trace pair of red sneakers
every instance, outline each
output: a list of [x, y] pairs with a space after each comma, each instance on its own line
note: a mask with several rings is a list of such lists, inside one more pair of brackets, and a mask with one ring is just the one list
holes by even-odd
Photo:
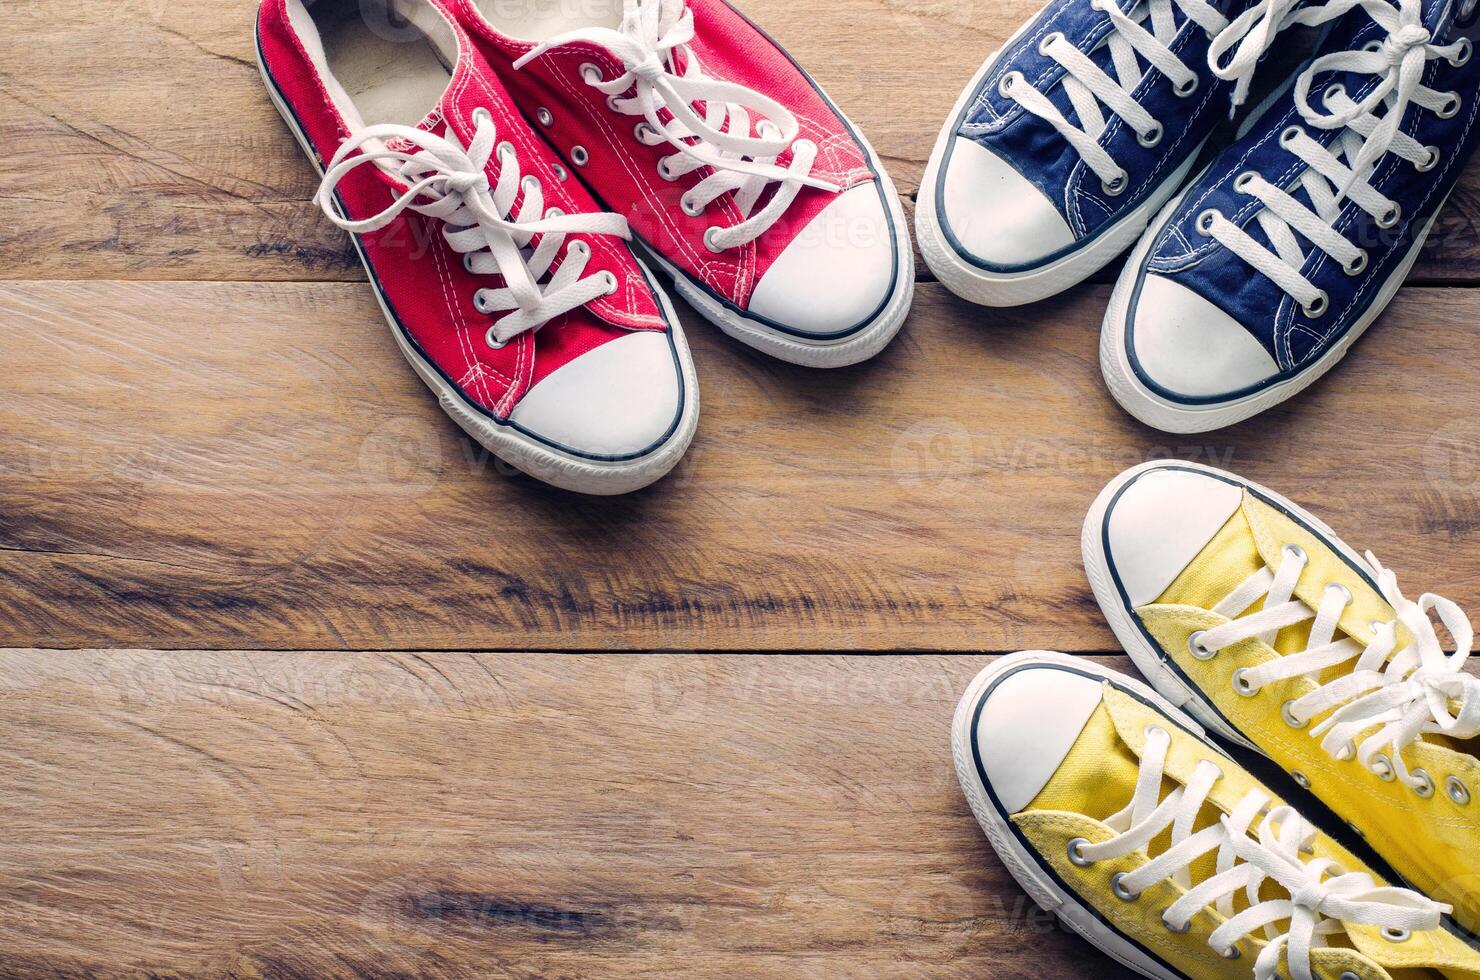
[[852, 364], [877, 354], [897, 332], [910, 306], [914, 268], [899, 201], [876, 154], [820, 89], [772, 40], [721, 0], [263, 0], [257, 26], [260, 66], [275, 104], [324, 177], [316, 199], [331, 220], [351, 233], [399, 346], [454, 420], [480, 443], [523, 471], [568, 490], [602, 494], [626, 493], [655, 481], [676, 465], [696, 431], [699, 394], [687, 345], [671, 305], [633, 249], [669, 276], [681, 296], [726, 333], [777, 358], [818, 368]]

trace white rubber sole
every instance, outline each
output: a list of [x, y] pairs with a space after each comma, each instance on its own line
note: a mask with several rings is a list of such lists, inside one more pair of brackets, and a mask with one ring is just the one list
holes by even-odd
[[812, 368], [840, 368], [867, 361], [887, 347], [901, 329], [913, 303], [915, 284], [914, 256], [900, 199], [892, 181], [875, 151], [851, 120], [835, 109], [857, 136], [878, 176], [879, 185], [894, 232], [896, 275], [894, 287], [881, 311], [864, 328], [835, 340], [812, 340], [782, 331], [730, 309], [692, 281], [687, 274], [648, 247], [643, 250], [667, 274], [679, 295], [726, 335], [782, 361]]
[[1223, 720], [1212, 703], [1169, 666], [1161, 650], [1149, 640], [1136, 623], [1134, 610], [1126, 606], [1111, 574], [1103, 540], [1104, 523], [1112, 502], [1123, 488], [1146, 472], [1167, 466], [1203, 472], [1232, 481], [1273, 501], [1308, 524], [1332, 547], [1360, 566], [1365, 567], [1367, 563], [1339, 538], [1329, 526], [1302, 507], [1265, 487], [1216, 468], [1188, 462], [1154, 461], [1131, 468], [1114, 479], [1099, 494], [1086, 517], [1081, 536], [1081, 547], [1085, 571], [1098, 604], [1121, 645], [1141, 673], [1164, 698], [1190, 714], [1205, 727], [1225, 739], [1263, 755], [1262, 751], [1247, 738]]
[[1333, 368], [1389, 305], [1410, 272], [1444, 204], [1435, 213], [1421, 231], [1403, 261], [1384, 284], [1371, 305], [1345, 336], [1310, 367], [1287, 380], [1236, 399], [1202, 405], [1188, 405], [1168, 400], [1148, 388], [1132, 369], [1126, 345], [1127, 314], [1140, 270], [1163, 224], [1182, 204], [1186, 191], [1167, 205], [1149, 230], [1144, 234], [1116, 284], [1101, 331], [1101, 369], [1113, 398], [1131, 415], [1151, 427], [1174, 434], [1195, 434], [1230, 426], [1269, 409], [1302, 392]]
[[1059, 664], [1100, 677], [1134, 693], [1164, 712], [1172, 721], [1207, 741], [1206, 734], [1201, 726], [1154, 691], [1133, 678], [1103, 668], [1090, 661], [1051, 651], [1027, 651], [1003, 658], [978, 674], [969, 686], [955, 712], [952, 727], [952, 755], [960, 784], [979, 825], [1009, 872], [1039, 907], [1057, 916], [1069, 929], [1126, 967], [1154, 980], [1187, 980], [1180, 974], [1166, 969], [1100, 921], [1078, 896], [1062, 888], [1012, 831], [1007, 820], [988, 799], [978, 778], [972, 756], [973, 718], [978, 700], [990, 685], [1007, 672], [1029, 664]]
[[[475, 441], [518, 470], [557, 488], [593, 496], [615, 496], [640, 490], [667, 475], [683, 457], [696, 433], [699, 413], [699, 392], [696, 374], [685, 336], [668, 295], [655, 288], [668, 322], [684, 385], [684, 403], [681, 416], [671, 435], [659, 446], [637, 459], [618, 461], [593, 460], [560, 451], [534, 439], [508, 425], [496, 422], [467, 400], [407, 339], [375, 282], [375, 276], [356, 236], [349, 236], [370, 280], [370, 285], [398, 347], [415, 372], [436, 396], [444, 412]], [[271, 101], [314, 168], [322, 176], [318, 158], [258, 56], [258, 68]]]
[[1144, 232], [1150, 220], [1179, 189], [1202, 151], [1201, 142], [1185, 162], [1163, 181], [1147, 200], [1087, 244], [1041, 267], [1019, 272], [1003, 273], [982, 269], [958, 253], [949, 243], [936, 207], [937, 187], [947, 148], [956, 134], [956, 121], [984, 78], [995, 66], [1002, 52], [1016, 40], [1017, 35], [988, 58], [962, 92], [936, 139], [916, 203], [916, 236], [927, 267], [950, 292], [973, 303], [994, 307], [1013, 307], [1052, 297], [1087, 279], [1131, 247]]

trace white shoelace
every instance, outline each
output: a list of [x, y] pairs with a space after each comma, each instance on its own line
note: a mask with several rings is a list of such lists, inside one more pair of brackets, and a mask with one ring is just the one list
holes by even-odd
[[[1398, 615], [1394, 621], [1373, 625], [1375, 639], [1365, 648], [1350, 638], [1335, 636], [1340, 617], [1352, 597], [1342, 585], [1328, 585], [1317, 610], [1292, 595], [1309, 558], [1296, 546], [1286, 546], [1277, 572], [1261, 567], [1212, 610], [1232, 621], [1194, 636], [1188, 642], [1194, 655], [1206, 659], [1234, 644], [1256, 637], [1272, 644], [1280, 629], [1313, 619], [1306, 650], [1234, 672], [1233, 683], [1239, 693], [1250, 697], [1271, 683], [1302, 676], [1321, 686], [1282, 707], [1287, 725], [1303, 727], [1320, 714], [1337, 709], [1309, 732], [1334, 759], [1356, 759], [1386, 780], [1396, 778], [1426, 797], [1434, 792], [1433, 780], [1420, 768], [1410, 773], [1400, 753], [1424, 732], [1464, 739], [1480, 734], [1480, 679], [1463, 672], [1473, 639], [1471, 624], [1455, 602], [1427, 593], [1414, 603], [1400, 595], [1394, 575], [1369, 552], [1366, 556], [1385, 599]], [[1458, 647], [1452, 656], [1444, 653], [1429, 613], [1435, 611]], [[1323, 671], [1353, 661], [1353, 669], [1321, 685]], [[1414, 641], [1399, 651], [1397, 625], [1404, 627]], [[1264, 601], [1261, 611], [1240, 617], [1261, 597]]]
[[[407, 209], [442, 220], [444, 237], [474, 275], [502, 275], [505, 287], [479, 290], [473, 300], [478, 311], [488, 314], [509, 313], [487, 329], [486, 342], [497, 350], [519, 335], [615, 290], [619, 284], [611, 273], [582, 276], [590, 257], [589, 245], [577, 238], [565, 249], [558, 270], [541, 286], [561, 252], [567, 233], [629, 236], [626, 219], [616, 214], [565, 215], [557, 209], [544, 210], [541, 183], [533, 176], [522, 178], [513, 144], [503, 143], [497, 147], [500, 163], [497, 184], [491, 187], [485, 169], [495, 151], [496, 129], [489, 115], [481, 111], [474, 112], [475, 136], [465, 149], [449, 128], [446, 138], [415, 128], [392, 124], [372, 125], [353, 134], [337, 149], [314, 199], [338, 227], [359, 235], [383, 228]], [[341, 215], [333, 194], [340, 181], [354, 168], [366, 164], [382, 167], [408, 184], [408, 190], [380, 213], [358, 222]], [[414, 153], [391, 148], [387, 141], [403, 141], [418, 148]], [[509, 215], [523, 189], [518, 214], [510, 221]], [[541, 236], [538, 247], [528, 250], [535, 235]]]
[[1101, 103], [1126, 122], [1146, 148], [1159, 144], [1165, 132], [1162, 122], [1136, 101], [1134, 93], [1146, 74], [1137, 55], [1174, 82], [1176, 95], [1187, 99], [1198, 89], [1199, 75], [1180, 60], [1170, 47], [1179, 33], [1173, 4], [1210, 35], [1218, 35], [1230, 22], [1205, 0], [1145, 0], [1128, 15], [1111, 0], [1089, 0], [1091, 7], [1107, 16], [1115, 29], [1104, 39], [1116, 77], [1110, 76], [1059, 31], [1043, 37], [1038, 50], [1063, 66], [1062, 86], [1077, 114], [1079, 126], [1068, 120], [1046, 95], [1033, 88], [1019, 71], [1006, 73], [999, 84], [1000, 93], [1021, 105], [1024, 110], [1048, 122], [1071, 145], [1101, 181], [1105, 193], [1116, 197], [1129, 186], [1129, 175], [1098, 142], [1107, 125]]
[[[1298, 126], [1291, 126], [1280, 136], [1280, 144], [1306, 165], [1292, 189], [1275, 186], [1251, 170], [1239, 176], [1234, 188], [1264, 204], [1256, 219], [1274, 248], [1272, 252], [1216, 210], [1205, 211], [1196, 218], [1199, 231], [1217, 240], [1299, 302], [1306, 317], [1317, 318], [1329, 310], [1329, 297], [1301, 274], [1307, 256], [1295, 233], [1340, 263], [1348, 275], [1357, 276], [1366, 269], [1370, 255], [1334, 229], [1344, 202], [1350, 200], [1374, 218], [1379, 228], [1394, 228], [1402, 218], [1401, 207], [1369, 184], [1383, 155], [1392, 153], [1425, 172], [1439, 163], [1440, 148], [1423, 145], [1399, 128], [1410, 104], [1448, 118], [1460, 110], [1462, 95], [1428, 88], [1421, 82], [1427, 62], [1441, 57], [1458, 66], [1469, 59], [1473, 47], [1467, 39], [1439, 47], [1422, 24], [1422, 0], [1397, 0], [1397, 7], [1386, 0], [1332, 0], [1283, 20], [1312, 26], [1328, 22], [1360, 6], [1389, 33], [1384, 41], [1360, 51], [1337, 52], [1320, 57], [1296, 78], [1295, 101], [1306, 123], [1317, 129], [1342, 131], [1327, 148]], [[1313, 78], [1327, 70], [1379, 76], [1379, 82], [1359, 104], [1338, 83], [1322, 94], [1323, 114], [1309, 103]], [[1304, 187], [1313, 208], [1297, 200], [1292, 191]]]
[[[577, 30], [543, 42], [513, 63], [516, 69], [556, 47], [584, 42], [608, 49], [624, 64], [625, 73], [607, 81], [595, 65], [582, 65], [582, 80], [607, 96], [608, 107], [618, 114], [642, 117], [634, 137], [647, 146], [670, 145], [676, 152], [659, 160], [660, 177], [673, 182], [706, 166], [714, 171], [683, 196], [684, 212], [696, 218], [713, 202], [731, 191], [743, 221], [729, 228], [710, 226], [703, 239], [711, 251], [720, 252], [752, 242], [774, 226], [805, 186], [836, 193], [839, 185], [810, 176], [820, 150], [813, 141], [798, 138], [800, 127], [795, 115], [779, 102], [742, 85], [706, 77], [689, 43], [696, 37], [692, 12], [683, 0], [624, 0], [624, 16], [617, 30], [595, 27]], [[768, 203], [757, 212], [754, 207], [771, 184], [779, 184]], [[789, 148], [793, 158], [784, 168], [775, 160]], [[751, 131], [751, 111], [764, 116]], [[695, 103], [704, 103], [703, 118], [694, 110]], [[681, 57], [684, 67], [681, 75], [676, 67]]]
[[[1266, 943], [1253, 965], [1256, 980], [1275, 978], [1283, 954], [1293, 980], [1312, 980], [1310, 951], [1328, 945], [1326, 937], [1345, 931], [1344, 923], [1378, 926], [1397, 934], [1436, 928], [1449, 908], [1412, 891], [1380, 884], [1366, 873], [1346, 872], [1328, 858], [1303, 859], [1318, 831], [1289, 806], [1270, 807], [1270, 797], [1254, 789], [1232, 811], [1195, 833], [1194, 826], [1211, 790], [1224, 773], [1210, 760], [1199, 761], [1189, 782], [1159, 799], [1171, 740], [1165, 729], [1148, 727], [1136, 788], [1128, 806], [1105, 821], [1118, 835], [1096, 845], [1079, 838], [1069, 843], [1069, 860], [1083, 866], [1140, 852], [1170, 827], [1170, 847], [1137, 869], [1112, 878], [1112, 889], [1122, 901], [1135, 901], [1145, 889], [1171, 879], [1185, 893], [1162, 912], [1162, 922], [1170, 932], [1188, 932], [1193, 917], [1211, 906], [1224, 921], [1210, 933], [1208, 944], [1222, 956], [1236, 958], [1238, 942], [1262, 929]], [[1216, 850], [1215, 874], [1194, 886], [1189, 869], [1194, 862]], [[1272, 881], [1290, 897], [1262, 900], [1261, 888]], [[1234, 897], [1242, 890], [1248, 906], [1237, 912]], [[1249, 833], [1258, 819], [1257, 838]]]

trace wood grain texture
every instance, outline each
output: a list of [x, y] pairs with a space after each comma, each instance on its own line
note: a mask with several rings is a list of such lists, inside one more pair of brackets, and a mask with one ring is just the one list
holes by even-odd
[[[0, 176], [0, 277], [34, 279], [354, 280], [365, 276], [345, 238], [308, 202], [317, 180], [263, 94], [252, 41], [254, 0], [6, 0], [6, 28], [0, 40], [0, 127], [11, 163]], [[935, 137], [956, 98], [981, 61], [1039, 6], [1038, 0], [837, 0], [820, 17], [812, 6], [781, 0], [746, 0], [741, 6], [806, 66], [873, 143], [905, 197], [914, 194]], [[1471, 167], [1412, 277], [1415, 283], [1480, 281], [1480, 167]]]
[[986, 658], [609, 657], [11, 651], [0, 651], [0, 889], [0, 972], [7, 976], [393, 977], [1008, 978], [1130, 976], [1036, 909], [998, 862], [962, 798], [950, 760], [949, 723], [958, 696]]
[[1079, 559], [1079, 522], [1100, 487], [1124, 467], [1161, 455], [1230, 466], [1313, 507], [1358, 547], [1374, 547], [1411, 591], [1434, 590], [1471, 605], [1480, 597], [1480, 423], [1470, 409], [1480, 392], [1480, 291], [1408, 288], [1344, 365], [1308, 394], [1227, 433], [1175, 438], [1139, 427], [1104, 392], [1096, 355], [1104, 287], [1075, 290], [1050, 305], [999, 314], [969, 307], [928, 284], [901, 339], [873, 363], [831, 374], [787, 367], [731, 343], [687, 313], [705, 407], [697, 441], [678, 473], [645, 492], [619, 500], [579, 499], [510, 474], [458, 432], [400, 358], [369, 292], [362, 284], [0, 283], [0, 358], [9, 373], [0, 407], [0, 646], [299, 649], [661, 649], [1010, 650], [1036, 645], [1091, 652], [1115, 647], [1083, 580]]

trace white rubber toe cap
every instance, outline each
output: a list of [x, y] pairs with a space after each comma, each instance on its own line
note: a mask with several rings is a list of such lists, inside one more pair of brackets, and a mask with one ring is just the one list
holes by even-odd
[[1154, 602], [1205, 547], [1239, 508], [1244, 494], [1241, 487], [1193, 470], [1156, 467], [1139, 475], [1114, 499], [1108, 514], [1108, 559], [1125, 590], [1132, 608]]
[[1011, 673], [994, 687], [981, 711], [974, 734], [985, 774], [995, 796], [1008, 813], [1021, 812], [1043, 789], [1060, 766], [1102, 699], [1100, 680], [1048, 666], [1029, 666]]
[[962, 248], [978, 261], [1003, 266], [1030, 266], [1074, 244], [1074, 234], [1054, 204], [1039, 189], [994, 152], [969, 139], [957, 136], [943, 176], [942, 221]]
[[682, 404], [682, 380], [667, 337], [656, 331], [633, 332], [601, 345], [560, 368], [531, 388], [512, 412], [511, 421], [543, 439], [579, 454], [601, 457], [632, 457], [657, 448], [677, 420]]
[[1181, 396], [1213, 397], [1235, 393], [1277, 375], [1280, 369], [1265, 348], [1236, 320], [1197, 293], [1169, 279], [1149, 274], [1143, 283], [1137, 304], [1132, 335], [1135, 355], [1143, 373], [1159, 387]]
[[747, 312], [805, 334], [824, 335], [850, 331], [865, 325], [882, 307], [894, 288], [897, 269], [895, 243], [905, 231], [895, 228], [882, 202], [878, 185], [872, 181], [843, 192], [808, 224], [777, 258], [755, 286]]

